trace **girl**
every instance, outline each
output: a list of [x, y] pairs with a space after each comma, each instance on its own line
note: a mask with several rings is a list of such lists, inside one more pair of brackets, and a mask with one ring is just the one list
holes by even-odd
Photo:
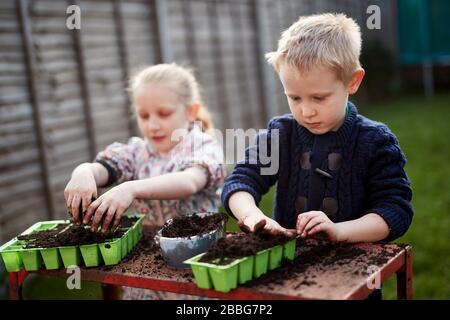
[[[226, 173], [223, 163], [222, 148], [212, 137], [202, 131], [213, 128], [210, 117], [202, 102], [199, 85], [190, 71], [175, 64], [161, 64], [148, 67], [141, 71], [131, 80], [130, 90], [139, 128], [143, 138], [133, 137], [125, 144], [114, 142], [96, 156], [94, 163], [84, 163], [76, 167], [64, 192], [66, 202], [75, 222], [86, 224], [92, 219], [91, 227], [94, 232], [99, 228], [104, 232], [117, 226], [126, 209], [132, 204], [139, 213], [146, 214], [145, 222], [154, 225], [162, 226], [165, 221], [177, 215], [201, 211], [217, 211], [220, 204], [220, 197], [217, 192], [223, 181]], [[106, 187], [115, 184], [116, 185], [97, 199], [97, 187]], [[136, 291], [134, 297], [145, 298], [142, 288], [127, 291]], [[126, 291], [125, 297], [134, 298]]]

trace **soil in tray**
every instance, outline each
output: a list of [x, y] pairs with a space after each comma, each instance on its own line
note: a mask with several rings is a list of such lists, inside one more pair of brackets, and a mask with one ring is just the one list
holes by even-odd
[[293, 282], [294, 289], [315, 286], [323, 286], [317, 278], [317, 275], [330, 270], [340, 270], [340, 272], [351, 273], [353, 276], [358, 275], [365, 276], [369, 275], [370, 266], [381, 266], [391, 259], [392, 255], [397, 253], [402, 248], [388, 248], [380, 252], [374, 252], [370, 254], [365, 250], [345, 243], [335, 243], [324, 240], [311, 240], [297, 239], [297, 257], [292, 261], [288, 261], [275, 272], [268, 273], [252, 281], [250, 285], [267, 285], [273, 289], [286, 281]]
[[225, 265], [230, 263], [234, 260], [245, 257], [254, 255], [260, 251], [279, 245], [284, 244], [291, 239], [283, 235], [277, 235], [275, 236], [264, 233], [237, 233], [226, 236], [228, 237], [219, 239], [213, 243], [205, 254], [200, 260], [201, 262], [212, 263], [220, 265]]
[[210, 215], [203, 217], [197, 215], [183, 216], [179, 216], [175, 217], [172, 221], [165, 224], [162, 229], [162, 236], [170, 238], [185, 237], [190, 237], [205, 234], [218, 229], [222, 224], [222, 223], [226, 222], [227, 216], [221, 213]]
[[122, 216], [119, 226], [119, 228], [128, 228], [132, 226], [139, 218], [135, 217]]
[[164, 260], [159, 246], [155, 243], [154, 238], [160, 227], [156, 226], [145, 226], [143, 230], [143, 237], [136, 245], [130, 253], [122, 260], [120, 264], [113, 266], [100, 266], [99, 269], [107, 271], [121, 273], [129, 273], [138, 276], [144, 276], [161, 277], [165, 278], [169, 277], [178, 281], [186, 281], [193, 282], [193, 275], [191, 269], [176, 269], [168, 267]]
[[18, 237], [19, 240], [28, 240], [24, 248], [48, 248], [64, 246], [86, 245], [88, 244], [101, 243], [108, 239], [119, 238], [123, 235], [124, 231], [120, 229], [112, 233], [105, 234], [98, 232], [92, 232], [90, 229], [83, 226], [78, 226], [71, 224], [68, 228], [67, 225], [59, 226], [56, 229], [47, 231], [43, 231], [33, 234]]
[[63, 224], [58, 224], [54, 229], [48, 230], [44, 230], [39, 232], [26, 235], [23, 235], [16, 237], [20, 240], [29, 241], [33, 241], [37, 239], [38, 238], [50, 238], [55, 236], [69, 225], [68, 223], [61, 223]]

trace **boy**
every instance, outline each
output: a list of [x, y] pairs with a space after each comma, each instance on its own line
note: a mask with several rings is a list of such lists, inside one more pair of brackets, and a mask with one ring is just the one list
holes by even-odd
[[[358, 25], [351, 19], [342, 14], [322, 14], [302, 17], [283, 33], [276, 52], [267, 53], [268, 61], [278, 73], [286, 94], [291, 114], [275, 117], [269, 123], [266, 135], [258, 135], [257, 142], [264, 141], [268, 150], [273, 139], [272, 132], [278, 132], [279, 170], [274, 174], [261, 174], [261, 169], [267, 166], [247, 148], [245, 163], [238, 163], [223, 187], [222, 201], [228, 213], [236, 218], [241, 228], [252, 233], [258, 229], [275, 234], [280, 232], [293, 237], [294, 233], [306, 238], [319, 233], [326, 234], [331, 241], [346, 242], [360, 242], [391, 241], [403, 235], [410, 225], [413, 214], [411, 203], [412, 192], [404, 167], [406, 160], [396, 138], [384, 124], [370, 120], [358, 114], [356, 107], [348, 101], [348, 96], [357, 92], [364, 76], [364, 71], [360, 65], [361, 35]], [[277, 182], [273, 219], [267, 218], [257, 206], [262, 196]]]

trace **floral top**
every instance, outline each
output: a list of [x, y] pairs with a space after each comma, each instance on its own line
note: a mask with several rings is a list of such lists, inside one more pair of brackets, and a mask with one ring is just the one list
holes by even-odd
[[219, 189], [223, 183], [226, 172], [223, 162], [223, 152], [221, 147], [213, 137], [201, 131], [198, 125], [192, 124], [180, 142], [166, 154], [158, 153], [147, 139], [136, 137], [130, 138], [127, 144], [116, 142], [108, 146], [105, 150], [98, 153], [95, 160], [105, 166], [109, 174], [108, 185], [122, 183], [126, 181], [149, 178], [173, 172], [178, 172], [194, 166], [202, 168], [207, 176], [207, 183], [203, 190], [186, 199], [180, 200], [149, 200], [135, 199], [132, 205], [138, 213], [145, 214], [148, 223], [155, 225], [163, 225], [165, 221], [177, 215], [182, 215], [194, 212], [209, 211], [217, 211], [220, 205], [220, 198]]

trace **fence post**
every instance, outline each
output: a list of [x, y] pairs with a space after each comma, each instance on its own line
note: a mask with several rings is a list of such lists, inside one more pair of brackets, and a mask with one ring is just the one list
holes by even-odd
[[222, 116], [221, 119], [223, 129], [226, 130], [227, 126], [231, 126], [231, 121], [229, 112], [227, 96], [226, 92], [226, 88], [223, 76], [224, 74], [224, 69], [222, 63], [223, 60], [220, 45], [220, 40], [218, 32], [218, 26], [217, 1], [207, 1], [206, 5], [208, 14], [207, 21], [210, 31], [210, 39], [212, 47], [213, 54], [215, 83], [216, 92], [216, 96], [218, 100], [218, 106]]
[[[86, 119], [86, 129], [88, 138], [89, 146], [89, 154], [91, 159], [94, 159], [96, 152], [96, 147], [97, 147], [95, 134], [94, 133], [92, 111], [90, 94], [87, 77], [82, 48], [82, 42], [81, 29], [74, 29], [71, 30], [73, 37], [73, 43], [76, 59], [78, 66], [78, 70], [79, 82], [81, 86], [81, 93], [83, 100], [83, 109]], [[78, 5], [78, 1], [74, 0], [68, 0], [68, 5]]]
[[21, 0], [17, 2], [17, 12], [19, 19], [20, 28], [22, 35], [22, 43], [25, 55], [25, 62], [30, 101], [33, 112], [32, 113], [34, 126], [36, 133], [36, 138], [38, 146], [38, 150], [41, 172], [41, 176], [44, 186], [45, 199], [48, 215], [48, 219], [52, 220], [55, 216], [55, 211], [49, 176], [48, 156], [45, 144], [45, 136], [43, 130], [42, 117], [38, 92], [37, 88], [36, 65], [35, 55], [33, 51], [33, 46], [32, 33], [29, 19], [28, 4], [28, 0]]
[[132, 136], [137, 134], [135, 123], [132, 118], [132, 113], [130, 109], [131, 102], [129, 97], [126, 92], [129, 76], [128, 55], [126, 43], [123, 23], [122, 8], [122, 0], [113, 0], [113, 8], [114, 20], [116, 28], [117, 43], [118, 47], [120, 63], [121, 68], [124, 87], [125, 103], [125, 115], [127, 119], [129, 134]]
[[264, 126], [272, 115], [276, 114], [277, 104], [274, 94], [275, 90], [275, 85], [273, 77], [269, 74], [270, 70], [264, 56], [265, 52], [265, 46], [264, 43], [268, 42], [263, 40], [267, 34], [264, 29], [264, 20], [262, 16], [262, 12], [264, 3], [262, 1], [252, 0], [251, 3], [253, 20], [252, 18], [255, 37], [255, 41], [254, 45], [255, 49], [255, 55], [257, 58], [257, 67], [258, 77], [259, 93], [262, 109], [260, 115], [260, 120], [263, 126]]
[[[250, 95], [255, 95], [260, 96], [261, 92], [256, 93], [250, 92], [249, 85], [250, 81], [246, 67], [245, 54], [245, 46], [251, 44], [246, 44], [242, 31], [243, 26], [242, 19], [242, 14], [240, 9], [236, 3], [228, 2], [231, 22], [233, 29], [233, 50], [236, 79], [236, 82], [239, 83], [240, 90], [238, 90], [239, 100], [242, 104]], [[258, 116], [255, 117], [254, 110], [249, 106], [247, 107], [243, 104], [241, 105], [232, 107], [238, 107], [243, 125], [244, 129], [253, 128], [261, 124], [258, 118], [261, 117], [260, 110], [258, 110]], [[257, 89], [260, 91], [259, 79], [255, 79], [258, 84]], [[256, 70], [260, 69], [258, 64], [256, 61]]]
[[173, 53], [171, 45], [170, 32], [168, 20], [169, 19], [168, 15], [168, 11], [167, 4], [166, 0], [153, 0], [154, 8], [156, 12], [155, 16], [156, 20], [160, 53], [161, 51], [161, 62], [168, 63], [173, 62], [174, 56], [173, 58]]
[[[182, 5], [183, 21], [186, 34], [187, 51], [188, 57], [191, 63], [196, 66], [198, 62], [198, 58], [196, 52], [196, 43], [195, 36], [194, 27], [192, 19], [192, 12], [190, 4], [192, 0], [182, 0]], [[202, 75], [198, 75], [199, 77]]]

